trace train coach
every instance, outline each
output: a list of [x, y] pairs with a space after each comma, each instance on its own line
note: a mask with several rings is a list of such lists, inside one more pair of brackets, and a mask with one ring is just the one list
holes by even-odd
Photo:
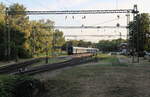
[[67, 49], [68, 55], [76, 54], [89, 53], [93, 53], [94, 54], [98, 52], [99, 50], [96, 48], [90, 48], [80, 47], [76, 47], [70, 46], [72, 47], [68, 47], [68, 51]]

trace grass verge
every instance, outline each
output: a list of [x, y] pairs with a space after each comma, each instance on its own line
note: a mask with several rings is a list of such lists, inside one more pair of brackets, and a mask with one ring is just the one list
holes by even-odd
[[[102, 66], [97, 64], [95, 65], [90, 65], [80, 66], [69, 69], [62, 72], [58, 75], [49, 79], [49, 80], [44, 81], [46, 92], [40, 97], [149, 97], [150, 93], [149, 92], [150, 86], [149, 84], [150, 80], [149, 75], [150, 73], [148, 69], [142, 69], [134, 67], [130, 68], [129, 67], [115, 66]], [[144, 82], [144, 86], [143, 84]]]
[[128, 66], [128, 65], [124, 63], [120, 63], [119, 60], [116, 55], [100, 54], [96, 57], [98, 57], [100, 65], [113, 66]]

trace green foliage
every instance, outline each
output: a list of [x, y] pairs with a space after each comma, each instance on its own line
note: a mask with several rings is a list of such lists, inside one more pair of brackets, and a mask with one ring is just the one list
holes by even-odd
[[31, 24], [32, 28], [28, 42], [29, 42], [29, 45], [30, 51], [33, 56], [36, 55], [45, 53], [46, 48], [48, 48], [50, 52], [50, 50], [52, 42], [52, 29], [48, 28], [46, 28], [44, 27], [48, 24], [47, 21], [45, 22], [41, 20], [42, 21], [37, 22], [39, 21], [31, 21]]
[[58, 30], [55, 30], [54, 35], [53, 33], [53, 38], [54, 46], [58, 46], [58, 47], [63, 45], [65, 42], [65, 38], [63, 36], [63, 32]]
[[[14, 16], [8, 15], [7, 19], [8, 21], [6, 26], [6, 17], [4, 13], [2, 13], [0, 13], [1, 16], [0, 21], [0, 36], [1, 34], [0, 41], [1, 41], [0, 44], [0, 57], [1, 55], [0, 59], [3, 59], [7, 57], [6, 52], [9, 50], [5, 48], [9, 47], [8, 46], [9, 43], [10, 47], [10, 57], [11, 59], [15, 58], [15, 55], [19, 55], [19, 57], [25, 56], [24, 55], [20, 53], [26, 51], [27, 48], [23, 48], [23, 46], [26, 42], [27, 38], [27, 34], [28, 32], [23, 30], [23, 29], [27, 29], [27, 25], [26, 27], [22, 27], [22, 25], [26, 25], [29, 21], [28, 17], [25, 15], [12, 15]], [[25, 11], [25, 8], [22, 6], [24, 5], [14, 4], [10, 6], [8, 10], [11, 11], [16, 11], [14, 10], [21, 11]], [[0, 8], [3, 12], [5, 11], [5, 9], [4, 4], [3, 6], [1, 3]], [[8, 32], [10, 32], [10, 42], [8, 42]], [[25, 54], [28, 55], [28, 54], [29, 53]]]
[[1, 97], [13, 97], [13, 92], [12, 94], [13, 90], [13, 84], [15, 79], [13, 79], [13, 78], [9, 76], [10, 77], [6, 76], [1, 76], [0, 79], [0, 93]]
[[[142, 38], [145, 40], [143, 40], [144, 48], [145, 50], [149, 50], [150, 52], [150, 17], [149, 19], [150, 15], [148, 13], [144, 13], [140, 15], [140, 32], [144, 32], [142, 33], [144, 34]], [[141, 35], [141, 34], [140, 33], [140, 35]], [[140, 39], [140, 41], [141, 41], [141, 40]]]
[[63, 35], [63, 32], [58, 30], [55, 30], [53, 34], [53, 38], [52, 43], [54, 52], [57, 53], [55, 52], [60, 52], [61, 48], [65, 43], [65, 39]]
[[103, 40], [99, 41], [100, 42], [96, 44], [96, 47], [100, 49], [100, 51], [108, 52], [113, 51], [118, 51], [119, 49], [120, 42], [121, 43], [125, 42], [127, 41], [120, 39], [116, 39], [118, 40], [110, 40], [112, 41], [107, 40]]
[[4, 76], [0, 76], [0, 97], [16, 97], [16, 92], [17, 94], [16, 90], [17, 88], [15, 87], [18, 87], [18, 83], [24, 81], [29, 81], [27, 80], [33, 81], [33, 78], [25, 76], [14, 76], [2, 75]]
[[[54, 30], [53, 25], [54, 27], [54, 22], [50, 20], [45, 20], [47, 21], [42, 20], [36, 21], [30, 21], [28, 16], [25, 14], [17, 15], [19, 14], [8, 15], [7, 20], [8, 25], [6, 25], [6, 17], [4, 13], [0, 13], [0, 37], [0, 60], [8, 58], [7, 53], [8, 55], [8, 45], [10, 45], [10, 56], [8, 56], [12, 59], [15, 59], [19, 57], [22, 58], [26, 58], [34, 56], [45, 55], [46, 50], [48, 50], [49, 53], [52, 52], [52, 46], [55, 41], [55, 45], [53, 46], [62, 46], [65, 42], [65, 40], [63, 36], [63, 32], [62, 32], [58, 30]], [[12, 12], [17, 11], [26, 11], [26, 8], [22, 5], [16, 3], [12, 5], [7, 9]], [[2, 4], [0, 4], [0, 10], [4, 12], [5, 12], [6, 7]], [[8, 42], [8, 32], [10, 32], [10, 42]], [[53, 37], [54, 35], [54, 39]]]
[[0, 37], [1, 35], [0, 40], [0, 58], [1, 60], [4, 55], [5, 44], [4, 43], [4, 34], [5, 36], [4, 32], [5, 24], [3, 23], [5, 23], [4, 19], [5, 15], [6, 14], [2, 13], [5, 9], [5, 7], [1, 2], [0, 7], [0, 11], [1, 9], [0, 16]]

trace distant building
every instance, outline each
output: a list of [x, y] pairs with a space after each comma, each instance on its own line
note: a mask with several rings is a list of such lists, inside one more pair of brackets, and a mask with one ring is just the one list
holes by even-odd
[[122, 43], [119, 45], [119, 49], [122, 54], [127, 54], [127, 52], [128, 44], [126, 43]]

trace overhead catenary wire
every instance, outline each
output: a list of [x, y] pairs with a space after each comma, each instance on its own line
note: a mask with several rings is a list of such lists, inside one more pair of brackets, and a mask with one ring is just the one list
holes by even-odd
[[[97, 25], [102, 24], [100, 25], [113, 22], [119, 19], [117, 18], [109, 20], [99, 23], [95, 24], [91, 24], [94, 25], [92, 26]], [[120, 19], [124, 18], [125, 17], [120, 17]]]

